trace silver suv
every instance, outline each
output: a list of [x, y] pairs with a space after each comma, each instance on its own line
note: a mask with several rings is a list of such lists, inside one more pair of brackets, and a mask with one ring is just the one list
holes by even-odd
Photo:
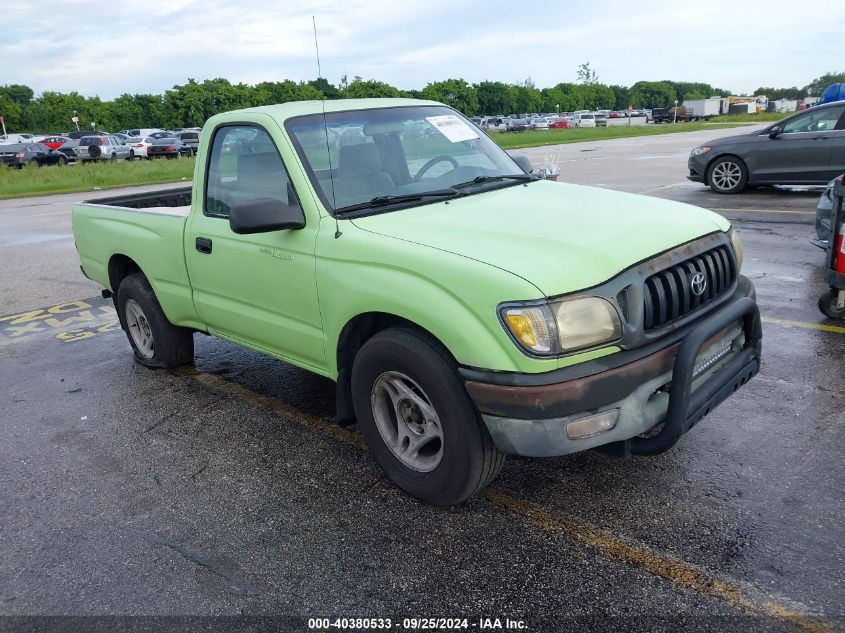
[[108, 135], [101, 136], [86, 136], [80, 139], [79, 146], [75, 149], [79, 161], [98, 161], [124, 159], [132, 157], [131, 148], [123, 143], [119, 138]]

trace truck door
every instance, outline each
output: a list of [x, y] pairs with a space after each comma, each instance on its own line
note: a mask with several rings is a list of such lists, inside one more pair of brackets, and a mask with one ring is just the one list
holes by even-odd
[[321, 319], [317, 300], [314, 250], [319, 223], [316, 218], [306, 218], [305, 228], [244, 235], [235, 234], [230, 228], [228, 217], [232, 205], [261, 198], [274, 198], [289, 205], [299, 203], [277, 146], [266, 129], [256, 124], [218, 125], [210, 142], [202, 195], [193, 209], [185, 232], [185, 251], [196, 310], [201, 318], [215, 334], [252, 346], [312, 368], [326, 368]]
[[840, 133], [835, 130], [838, 121], [845, 110], [845, 105], [840, 107], [811, 110], [793, 118], [785, 123], [779, 136], [770, 139], [767, 133], [759, 136], [750, 161], [751, 170], [756, 175], [755, 181], [775, 183], [808, 183], [826, 181], [832, 178], [831, 158], [835, 137]]

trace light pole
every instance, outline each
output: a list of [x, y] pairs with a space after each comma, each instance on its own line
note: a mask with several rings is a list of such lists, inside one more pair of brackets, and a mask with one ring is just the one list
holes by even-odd
[[675, 124], [677, 119], [677, 110], [678, 100], [676, 99], [674, 100], [673, 117], [673, 124]]

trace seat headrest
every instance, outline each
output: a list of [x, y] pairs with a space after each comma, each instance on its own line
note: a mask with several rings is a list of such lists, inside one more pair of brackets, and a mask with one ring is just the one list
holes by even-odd
[[248, 153], [239, 155], [237, 161], [237, 174], [238, 182], [242, 183], [258, 179], [262, 179], [271, 174], [277, 174], [281, 179], [283, 172], [281, 158], [274, 152], [260, 152], [258, 153]]
[[362, 174], [367, 173], [373, 173], [382, 170], [381, 159], [377, 147], [372, 143], [361, 143], [351, 145], [341, 146], [339, 149], [339, 161], [338, 170], [341, 172], [350, 172]]

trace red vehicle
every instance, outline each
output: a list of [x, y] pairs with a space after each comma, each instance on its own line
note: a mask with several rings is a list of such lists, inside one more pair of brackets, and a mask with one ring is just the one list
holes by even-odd
[[59, 136], [51, 136], [43, 139], [38, 142], [48, 147], [52, 150], [56, 150], [69, 140], [67, 137]]
[[561, 119], [553, 122], [549, 122], [549, 128], [565, 129], [569, 129], [570, 125], [569, 120], [565, 119]]

